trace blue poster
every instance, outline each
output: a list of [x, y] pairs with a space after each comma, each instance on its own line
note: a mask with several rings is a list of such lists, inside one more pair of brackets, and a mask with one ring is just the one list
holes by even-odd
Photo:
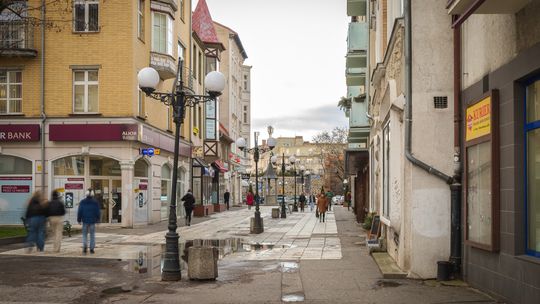
[[32, 194], [32, 177], [16, 176], [0, 176], [0, 224], [18, 225], [22, 225], [21, 217], [23, 217], [26, 211], [27, 204]]

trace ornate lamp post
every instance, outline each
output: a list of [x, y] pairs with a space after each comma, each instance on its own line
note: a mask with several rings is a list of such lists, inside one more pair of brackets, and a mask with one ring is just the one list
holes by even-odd
[[172, 92], [170, 93], [154, 92], [160, 80], [158, 72], [154, 69], [150, 67], [143, 68], [138, 74], [138, 80], [139, 86], [145, 94], [173, 108], [173, 114], [175, 125], [175, 139], [172, 184], [172, 192], [170, 204], [168, 231], [165, 236], [166, 240], [166, 247], [162, 275], [162, 281], [177, 281], [181, 279], [181, 274], [179, 260], [179, 248], [178, 244], [179, 236], [177, 232], [176, 199], [177, 195], [176, 190], [177, 183], [179, 144], [180, 130], [185, 114], [185, 108], [189, 106], [191, 107], [199, 103], [203, 103], [209, 101], [215, 101], [225, 87], [225, 77], [220, 72], [214, 71], [209, 73], [205, 78], [205, 85], [208, 95], [192, 95], [184, 85], [182, 73], [183, 69], [183, 61], [179, 59], [176, 78], [174, 82]]
[[[267, 141], [268, 147], [258, 147], [258, 136], [261, 134], [258, 132], [254, 132], [254, 140], [255, 146], [251, 149], [247, 149], [247, 153], [253, 153], [254, 157], [255, 165], [255, 175], [256, 195], [255, 193], [256, 201], [256, 208], [254, 216], [252, 219], [252, 224], [250, 228], [250, 233], [257, 234], [263, 233], [264, 229], [263, 221], [260, 215], [259, 201], [260, 201], [259, 193], [258, 174], [258, 165], [259, 157], [260, 153], [264, 153], [269, 151], [273, 149], [276, 144], [276, 140], [271, 136], [273, 132], [273, 127], [269, 125], [268, 129], [269, 137]], [[243, 151], [246, 149], [246, 140], [241, 137], [237, 139], [236, 144], [239, 149]]]
[[294, 201], [293, 210], [294, 212], [298, 212], [297, 197], [297, 185], [296, 176], [297, 178], [296, 164], [297, 160], [296, 159], [293, 154], [293, 156], [289, 157], [289, 161], [292, 166], [293, 166], [294, 182]]
[[[285, 192], [285, 174], [286, 170], [285, 159], [285, 155], [283, 152], [282, 156], [281, 169], [282, 180], [281, 184], [282, 188], [282, 194], [281, 209], [281, 213], [280, 217], [283, 218], [287, 218], [286, 213]], [[277, 164], [277, 156], [274, 155], [271, 159], [272, 164]]]

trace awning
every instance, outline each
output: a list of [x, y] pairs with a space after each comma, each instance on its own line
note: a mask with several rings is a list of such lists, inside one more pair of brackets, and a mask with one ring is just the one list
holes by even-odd
[[197, 157], [195, 157], [192, 159], [193, 163], [193, 167], [208, 167], [208, 164], [205, 163], [205, 161]]
[[228, 169], [224, 167], [223, 163], [219, 160], [217, 160], [213, 162], [212, 165], [218, 170], [222, 173], [228, 172]]

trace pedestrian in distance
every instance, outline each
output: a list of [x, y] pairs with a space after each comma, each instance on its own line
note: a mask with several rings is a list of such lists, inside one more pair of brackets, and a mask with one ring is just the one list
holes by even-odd
[[349, 191], [346, 193], [345, 200], [347, 204], [348, 211], [350, 210], [351, 200], [351, 192]]
[[329, 189], [326, 193], [326, 195], [328, 199], [328, 210], [331, 211], [332, 209], [332, 199], [334, 195], [333, 194]]
[[28, 227], [28, 232], [26, 241], [27, 243], [27, 252], [31, 252], [33, 247], [35, 246], [39, 252], [43, 252], [45, 243], [45, 229], [47, 213], [46, 205], [41, 192], [40, 191], [36, 191], [29, 200], [28, 205], [26, 212], [25, 218], [26, 224]]
[[254, 201], [254, 196], [252, 192], [248, 190], [246, 197], [246, 202], [248, 206], [248, 210], [250, 210], [252, 205], [253, 205]]
[[301, 212], [304, 212], [304, 210], [306, 202], [306, 197], [304, 193], [302, 192], [299, 198]]
[[311, 194], [309, 196], [309, 202], [310, 212], [313, 212], [315, 201], [315, 196]]
[[230, 197], [230, 193], [228, 189], [227, 188], [224, 194], [224, 201], [226, 205], [226, 209], [229, 210], [229, 203]]
[[61, 199], [59, 191], [53, 190], [51, 195], [51, 199], [48, 204], [48, 210], [49, 221], [51, 228], [53, 239], [53, 248], [54, 252], [59, 252], [61, 245], [63, 228], [64, 216], [66, 212], [64, 204]]
[[195, 199], [192, 193], [191, 189], [190, 188], [187, 192], [181, 199], [184, 203], [183, 203], [185, 211], [185, 224], [186, 226], [190, 226], [192, 216], [192, 212], [195, 204]]
[[[94, 192], [91, 188], [86, 191], [86, 196], [80, 203], [78, 208], [77, 217], [77, 221], [80, 225], [82, 221], [82, 234], [83, 250], [83, 254], [87, 254], [87, 248], [90, 247], [90, 253], [93, 254], [95, 253], [95, 233], [96, 225], [100, 220], [100, 209], [99, 204], [94, 198]], [[90, 236], [88, 245], [88, 233]]]
[[319, 215], [319, 222], [325, 222], [325, 215], [327, 211], [328, 203], [328, 199], [324, 192], [321, 192], [317, 198], [317, 207]]

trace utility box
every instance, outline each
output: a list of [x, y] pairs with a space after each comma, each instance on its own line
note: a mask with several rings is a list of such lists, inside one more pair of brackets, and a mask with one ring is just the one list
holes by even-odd
[[272, 208], [272, 218], [279, 218], [280, 214], [280, 209], [278, 208]]
[[189, 279], [194, 280], [215, 280], [218, 276], [218, 270], [217, 263], [219, 256], [219, 252], [218, 248], [214, 247], [204, 247], [198, 246], [196, 247], [190, 247], [188, 250], [188, 275]]

